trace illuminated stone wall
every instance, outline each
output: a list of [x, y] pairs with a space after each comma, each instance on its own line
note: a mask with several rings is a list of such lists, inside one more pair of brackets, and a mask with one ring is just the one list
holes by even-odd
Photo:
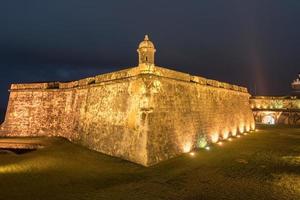
[[[152, 83], [151, 101], [152, 109], [148, 116], [149, 122], [149, 134], [148, 149], [152, 149], [149, 152], [149, 162], [152, 164], [170, 158], [183, 152], [187, 152], [194, 148], [200, 148], [204, 139], [210, 142], [215, 142], [219, 139], [225, 139], [231, 135], [234, 135], [240, 132], [248, 131], [255, 128], [253, 116], [249, 104], [249, 93], [238, 91], [221, 87], [222, 83], [201, 78], [197, 80], [195, 76], [191, 81], [181, 81], [164, 77], [155, 77], [148, 81]], [[210, 83], [220, 84], [217, 87], [212, 85], [206, 85]], [[238, 87], [235, 89], [243, 89]]]
[[256, 123], [268, 124], [270, 121], [274, 119], [274, 123], [277, 124], [296, 125], [300, 125], [300, 99], [296, 97], [290, 96], [275, 97], [269, 96], [258, 96], [256, 97], [252, 97], [250, 100], [250, 104], [253, 111], [254, 116]]
[[296, 97], [286, 96], [279, 97], [265, 96], [258, 96], [250, 98], [250, 104], [252, 109], [256, 109], [260, 110], [269, 109], [267, 110], [273, 109], [277, 110], [284, 109], [300, 109], [300, 99]]
[[137, 67], [72, 82], [66, 83], [12, 84], [5, 122], [1, 126], [2, 131], [7, 132], [6, 136], [61, 136], [91, 149], [122, 158], [147, 166], [157, 163], [175, 156], [199, 146], [199, 141], [215, 142], [221, 138], [227, 138], [230, 134], [234, 135], [238, 132], [248, 131], [254, 128], [254, 121], [249, 102], [250, 96], [245, 88], [195, 76], [151, 65], [142, 64]]
[[[142, 93], [139, 91], [142, 80], [139, 76], [131, 77], [129, 72], [127, 75], [126, 70], [120, 72], [108, 74], [78, 81], [67, 83], [58, 83], [58, 85], [48, 84], [22, 84], [12, 85], [6, 117], [2, 129], [9, 132], [8, 136], [59, 136], [64, 137], [76, 143], [81, 144], [91, 149], [146, 165], [147, 160], [146, 155], [146, 135], [140, 120], [140, 102]], [[120, 76], [124, 78], [119, 80]]]

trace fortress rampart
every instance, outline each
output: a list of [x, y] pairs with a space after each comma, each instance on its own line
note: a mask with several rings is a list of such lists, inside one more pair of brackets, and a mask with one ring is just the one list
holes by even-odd
[[106, 154], [119, 157], [144, 165], [149, 166], [196, 148], [203, 147], [204, 143], [217, 141], [255, 128], [254, 118], [249, 103], [249, 94], [246, 88], [233, 85], [160, 67], [154, 65], [154, 54], [155, 50], [153, 44], [145, 37], [138, 50], [140, 64], [136, 67], [67, 83], [55, 82], [50, 83], [16, 84], [11, 85], [9, 101], [5, 121], [1, 126], [2, 131], [8, 136], [59, 136], [64, 137], [75, 143], [80, 144], [86, 147]]
[[198, 142], [204, 138], [208, 141], [216, 141], [220, 138], [226, 138], [230, 134], [235, 134], [239, 131], [249, 130], [254, 127], [253, 118], [249, 103], [250, 96], [245, 88], [221, 82], [153, 66], [141, 65], [141, 66], [71, 82], [65, 83], [56, 82], [52, 83], [17, 84], [11, 86], [9, 102], [5, 120], [1, 128], [8, 132], [7, 136], [62, 136], [74, 142], [104, 153], [122, 158], [148, 166], [169, 158], [196, 147]]

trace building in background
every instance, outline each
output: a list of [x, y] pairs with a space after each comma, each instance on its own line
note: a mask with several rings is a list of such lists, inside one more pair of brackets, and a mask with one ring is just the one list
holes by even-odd
[[300, 74], [299, 72], [297, 79], [295, 80], [291, 83], [292, 91], [292, 95], [294, 95], [300, 97]]
[[253, 111], [254, 116], [256, 123], [261, 124], [279, 124], [296, 125], [300, 125], [300, 72], [298, 78], [291, 83], [292, 91], [290, 96], [255, 96], [250, 98], [250, 104]]

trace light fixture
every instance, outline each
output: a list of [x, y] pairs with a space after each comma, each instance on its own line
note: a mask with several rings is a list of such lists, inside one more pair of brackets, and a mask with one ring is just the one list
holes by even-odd
[[191, 156], [195, 156], [195, 152], [191, 152], [189, 153]]

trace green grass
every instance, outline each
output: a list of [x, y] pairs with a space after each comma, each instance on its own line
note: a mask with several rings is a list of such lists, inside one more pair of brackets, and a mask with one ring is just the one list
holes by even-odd
[[110, 157], [72, 144], [62, 139], [51, 139], [51, 145], [39, 150], [22, 155], [10, 154], [0, 154], [0, 199], [28, 199], [32, 200], [63, 199], [157, 199], [251, 199], [259, 200], [264, 199], [300, 199], [300, 128], [277, 127], [269, 128], [264, 127], [258, 132], [254, 132], [249, 135], [234, 139], [230, 142], [224, 142], [223, 146], [213, 146], [210, 151], [203, 150], [196, 152], [194, 156], [186, 154], [151, 167], [147, 168], [116, 158]]

